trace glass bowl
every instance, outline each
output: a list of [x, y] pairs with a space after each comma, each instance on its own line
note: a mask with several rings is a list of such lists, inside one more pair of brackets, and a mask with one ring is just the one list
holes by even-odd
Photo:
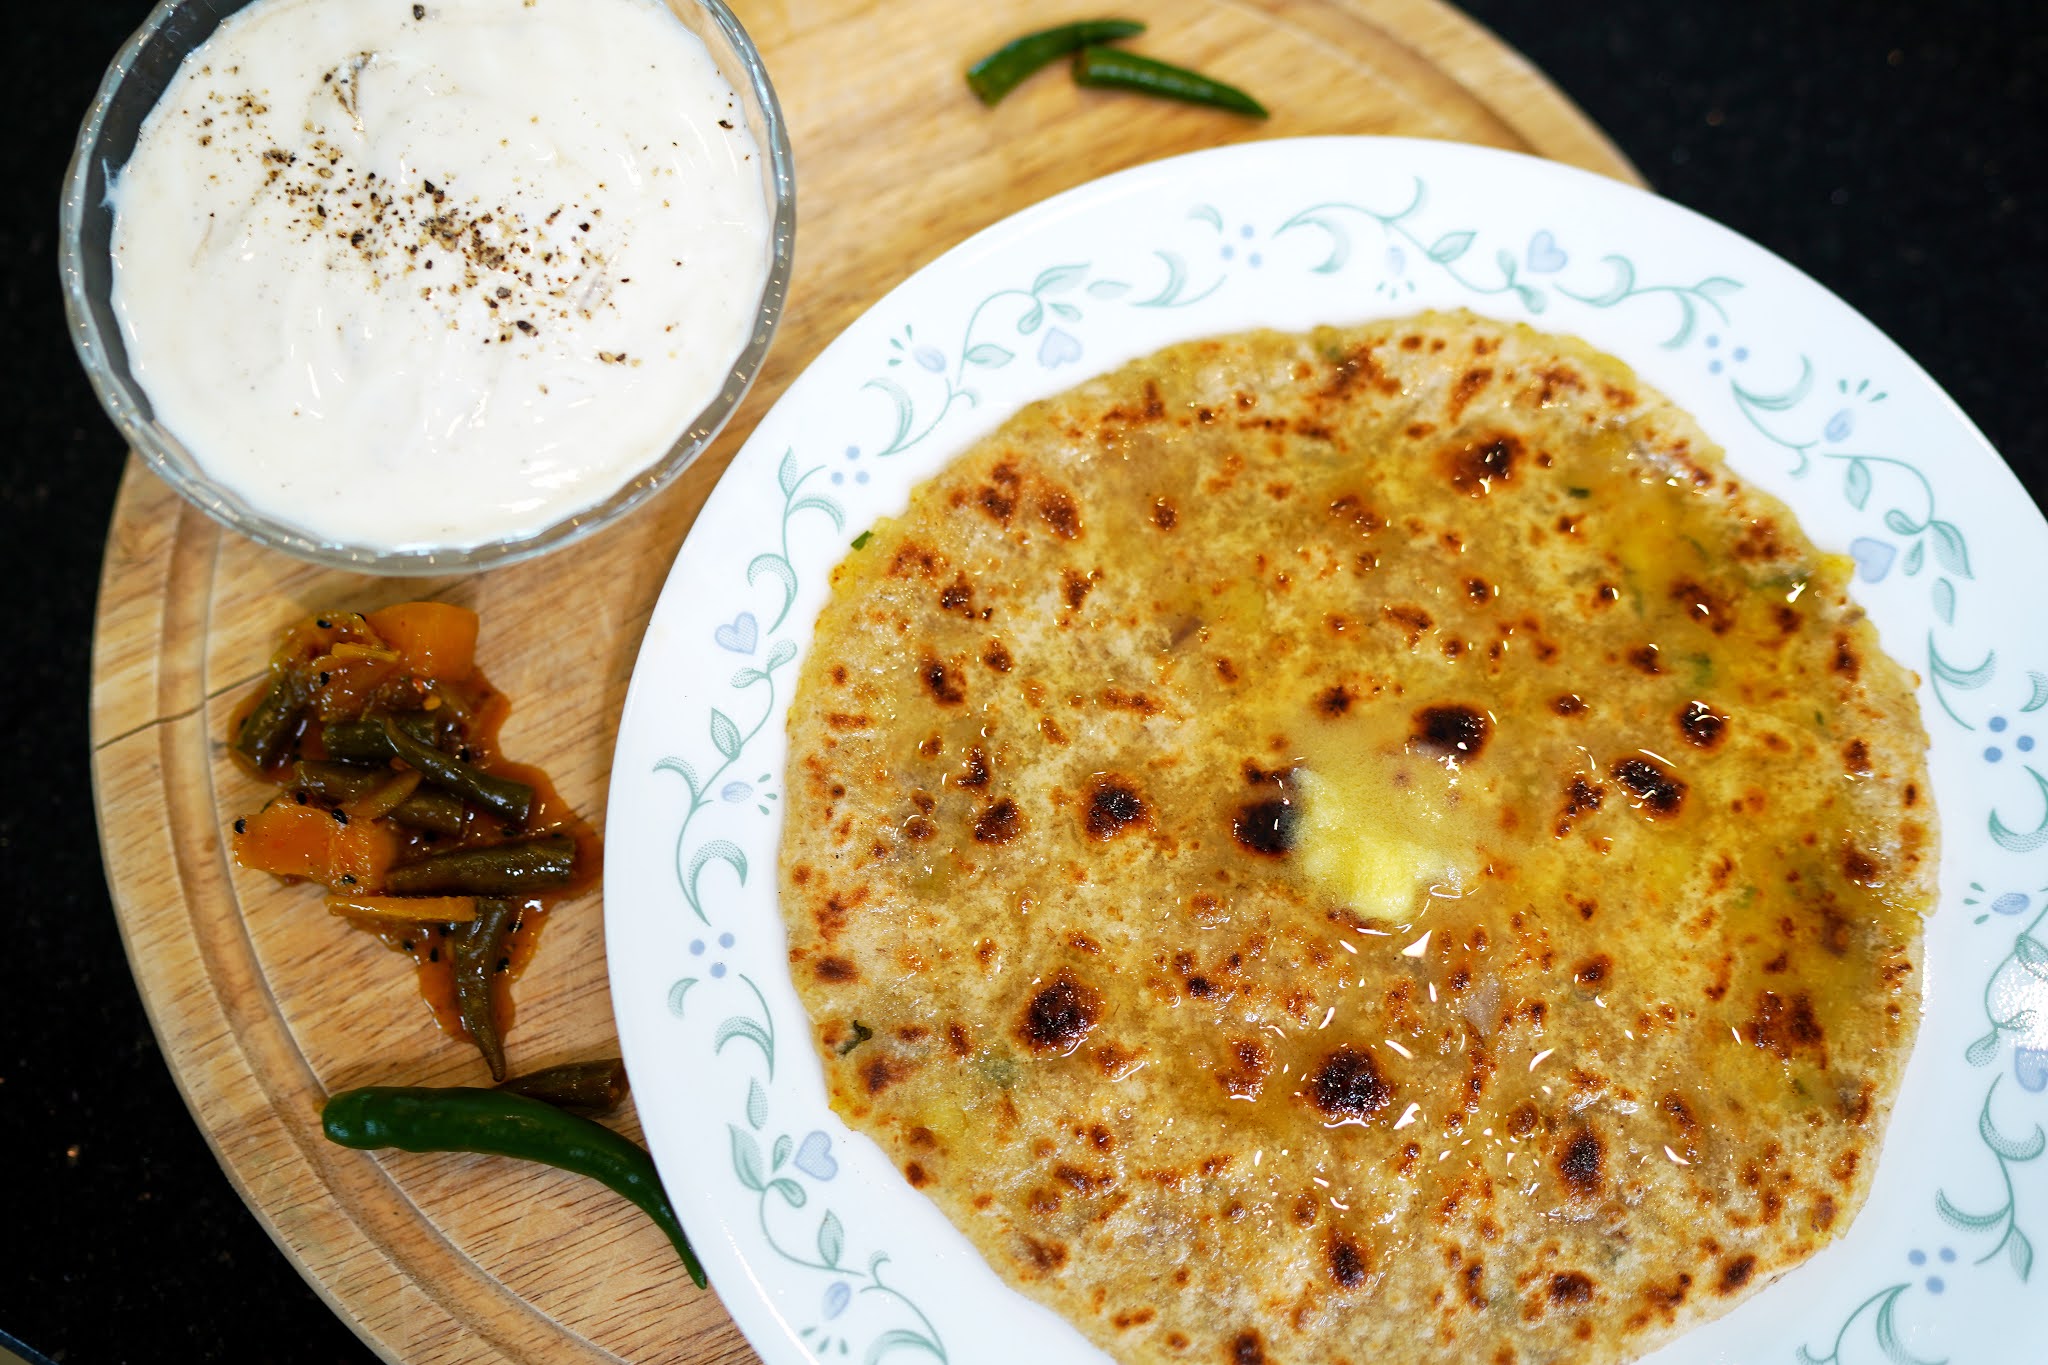
[[211, 517], [269, 547], [330, 567], [375, 574], [415, 576], [502, 566], [559, 548], [618, 518], [666, 485], [699, 456], [729, 419], [758, 374], [780, 318], [792, 264], [795, 218], [793, 157], [779, 106], [755, 46], [724, 0], [670, 0], [670, 9], [702, 41], [740, 101], [746, 123], [759, 149], [764, 193], [771, 207], [769, 265], [747, 341], [715, 395], [665, 452], [611, 495], [538, 530], [480, 544], [394, 549], [338, 543], [253, 508], [210, 476], [175, 435], [157, 420], [148, 395], [133, 374], [111, 303], [113, 212], [107, 192], [134, 149], [141, 127], [185, 57], [250, 0], [162, 0], [114, 58], [84, 119], [66, 176], [60, 210], [59, 268], [72, 339], [99, 400], [125, 438], [155, 473]]

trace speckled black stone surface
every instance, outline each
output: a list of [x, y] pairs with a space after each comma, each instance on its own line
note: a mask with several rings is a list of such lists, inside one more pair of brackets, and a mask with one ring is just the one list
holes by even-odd
[[[123, 451], [80, 375], [64, 330], [54, 266], [57, 189], [77, 123], [109, 57], [147, 8], [140, 0], [80, 0], [15, 8], [6, 32], [0, 233], [6, 328], [0, 491], [0, 712], [9, 722], [0, 804], [0, 927], [0, 1263], [0, 1327], [63, 1362], [362, 1361], [373, 1359], [276, 1249], [223, 1177], [166, 1071], [134, 990], [104, 886], [90, 792], [86, 718], [89, 640], [100, 554]], [[1580, 102], [1661, 192], [1765, 244], [1836, 291], [1914, 354], [2005, 454], [2039, 502], [2048, 484], [2048, 199], [2041, 182], [2048, 165], [2048, 7], [2037, 0], [1804, 0], [1800, 4], [1658, 0], [1558, 5], [1485, 0], [1466, 6]], [[1145, 17], [1145, 3], [1105, 6]]]

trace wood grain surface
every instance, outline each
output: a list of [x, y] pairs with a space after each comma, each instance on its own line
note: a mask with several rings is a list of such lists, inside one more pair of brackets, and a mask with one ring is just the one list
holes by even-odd
[[[546, 766], [569, 801], [601, 823], [617, 721], [643, 629], [677, 548], [741, 439], [821, 347], [885, 291], [967, 235], [1049, 195], [1126, 166], [1230, 141], [1329, 133], [1395, 134], [1469, 141], [1532, 152], [1632, 181], [1635, 174], [1607, 140], [1525, 62], [1436, 0], [1162, 0], [1129, 8], [1152, 25], [1136, 48], [1240, 84], [1274, 108], [1268, 123], [1075, 87], [1059, 70], [1041, 74], [992, 111], [974, 102], [960, 79], [967, 62], [1018, 33], [1097, 10], [1008, 0], [962, 7], [943, 0], [737, 0], [781, 97], [795, 150], [799, 199], [795, 271], [780, 332], [759, 382], [719, 443], [659, 498], [592, 539], [538, 561], [480, 576], [411, 581], [357, 577], [302, 565], [220, 530], [130, 459], [108, 538], [93, 651], [92, 746], [99, 823], [112, 895], [141, 995], [186, 1101], [242, 1197], [319, 1292], [385, 1358], [410, 1364], [503, 1361], [725, 1362], [755, 1359], [713, 1294], [693, 1291], [662, 1236], [631, 1207], [592, 1182], [484, 1157], [361, 1154], [324, 1143], [317, 1110], [328, 1091], [369, 1082], [477, 1083], [485, 1077], [474, 1050], [436, 1032], [401, 957], [326, 917], [315, 893], [232, 867], [223, 828], [264, 794], [222, 755], [227, 712], [259, 676], [278, 631], [312, 609], [371, 608], [421, 595], [461, 602], [483, 613], [480, 661], [516, 706], [502, 734], [507, 755]], [[596, 892], [558, 908], [523, 979], [509, 1047], [515, 1069], [616, 1052]]]

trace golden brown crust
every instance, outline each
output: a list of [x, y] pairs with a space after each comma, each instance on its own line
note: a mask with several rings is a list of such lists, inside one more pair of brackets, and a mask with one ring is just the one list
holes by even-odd
[[1263, 333], [1180, 346], [1025, 411], [927, 485], [839, 569], [795, 698], [781, 903], [837, 1110], [878, 1141], [1011, 1280], [1125, 1361], [1326, 1362], [1446, 1355], [1490, 1362], [1623, 1360], [1732, 1305], [1840, 1233], [1861, 1201], [1918, 1014], [1920, 918], [1932, 900], [1936, 839], [1912, 685], [1847, 598], [1845, 565], [1816, 554], [1783, 506], [1738, 484], [1690, 418], [1583, 343], [1453, 313], [1293, 337]]

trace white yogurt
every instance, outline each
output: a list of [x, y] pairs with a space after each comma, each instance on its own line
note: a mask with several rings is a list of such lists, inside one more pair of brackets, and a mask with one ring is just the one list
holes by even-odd
[[387, 549], [473, 545], [535, 531], [603, 500], [663, 454], [715, 394], [747, 339], [769, 263], [770, 212], [759, 151], [706, 47], [656, 0], [261, 0], [231, 18], [182, 64], [114, 184], [114, 303], [133, 370], [163, 422], [212, 476], [261, 512], [325, 539]]

